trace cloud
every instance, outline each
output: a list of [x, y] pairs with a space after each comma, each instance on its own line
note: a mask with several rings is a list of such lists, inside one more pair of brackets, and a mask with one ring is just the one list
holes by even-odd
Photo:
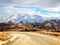
[[13, 5], [14, 4], [19, 5], [23, 5], [34, 6], [32, 5], [45, 8], [50, 7], [55, 7], [60, 6], [60, 0], [0, 0], [0, 4]]
[[[0, 0], [0, 22], [6, 21], [8, 18], [12, 16], [11, 20], [12, 19], [14, 18], [15, 20], [16, 16], [16, 15], [23, 14], [28, 14], [31, 18], [35, 18], [32, 16], [37, 15], [41, 16], [44, 20], [51, 19], [60, 19], [60, 0]], [[14, 17], [14, 15], [15, 15], [15, 16]], [[10, 19], [9, 18], [9, 20], [10, 20]]]
[[[20, 15], [24, 16], [23, 15], [27, 16], [25, 18], [27, 19], [28, 14], [32, 19], [35, 19], [34, 15], [41, 16], [43, 20], [58, 19], [60, 19], [59, 8], [58, 7], [56, 8], [40, 8], [36, 7], [32, 6], [34, 7], [28, 6], [19, 6], [13, 5], [11, 6], [4, 6], [0, 8], [0, 22], [5, 22], [10, 20], [14, 20], [13, 23], [15, 20], [13, 19], [17, 19]], [[55, 11], [55, 9], [56, 9], [56, 10]], [[57, 9], [58, 9], [58, 10], [57, 11]]]

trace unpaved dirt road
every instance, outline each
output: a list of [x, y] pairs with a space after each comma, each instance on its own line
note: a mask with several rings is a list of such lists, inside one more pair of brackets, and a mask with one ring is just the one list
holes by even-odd
[[60, 39], [59, 39], [56, 37], [48, 35], [40, 34], [29, 32], [23, 32], [19, 33], [12, 33], [13, 36], [18, 37], [18, 38], [13, 41], [12, 42], [7, 45], [11, 45], [9, 44], [13, 45], [60, 45]]

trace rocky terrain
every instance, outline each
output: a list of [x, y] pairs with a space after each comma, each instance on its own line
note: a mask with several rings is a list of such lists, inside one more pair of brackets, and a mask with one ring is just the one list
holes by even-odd
[[23, 23], [23, 21], [20, 22], [16, 24], [12, 23], [12, 21], [10, 21], [7, 23], [0, 23], [0, 31], [11, 31], [9, 30], [14, 31], [42, 31], [43, 30], [56, 32], [54, 31], [59, 32], [60, 32], [60, 20], [48, 20], [50, 21], [45, 21], [41, 23], [36, 22], [32, 23], [27, 23], [29, 22]]

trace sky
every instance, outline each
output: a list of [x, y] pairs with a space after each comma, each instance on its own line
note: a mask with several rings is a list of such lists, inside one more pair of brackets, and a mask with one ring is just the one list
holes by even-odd
[[[24, 13], [22, 14], [27, 14], [32, 18], [34, 18], [34, 15], [38, 15], [42, 17], [42, 19], [47, 19], [45, 20], [50, 19], [60, 19], [60, 0], [0, 0], [0, 22], [8, 21], [7, 20], [7, 19], [8, 17], [12, 15], [12, 17], [12, 19], [16, 19], [17, 18], [16, 15], [20, 16], [18, 14]], [[10, 17], [10, 19], [8, 19], [9, 21], [11, 19]], [[13, 17], [13, 15], [14, 15], [14, 16]]]

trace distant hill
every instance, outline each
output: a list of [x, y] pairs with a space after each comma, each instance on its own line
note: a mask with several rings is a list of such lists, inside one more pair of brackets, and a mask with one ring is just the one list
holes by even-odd
[[[29, 29], [29, 31], [31, 27], [31, 30], [35, 30], [39, 29], [43, 30], [41, 29], [46, 30], [50, 31], [48, 30], [55, 31], [60, 31], [60, 20], [47, 20], [49, 21], [45, 21], [41, 23], [40, 22], [38, 23], [39, 22], [29, 23], [26, 21], [26, 23], [23, 23], [23, 21], [20, 21], [20, 22], [16, 24], [11, 21], [10, 21], [6, 23], [0, 23], [0, 31], [3, 31], [9, 29], [17, 29], [15, 28], [19, 29], [17, 28], [24, 30], [28, 29], [27, 30]], [[35, 28], [37, 29], [34, 29]]]
[[40, 28], [43, 28], [47, 30], [51, 30], [60, 31], [60, 20], [48, 20], [50, 21], [46, 21], [40, 24]]

